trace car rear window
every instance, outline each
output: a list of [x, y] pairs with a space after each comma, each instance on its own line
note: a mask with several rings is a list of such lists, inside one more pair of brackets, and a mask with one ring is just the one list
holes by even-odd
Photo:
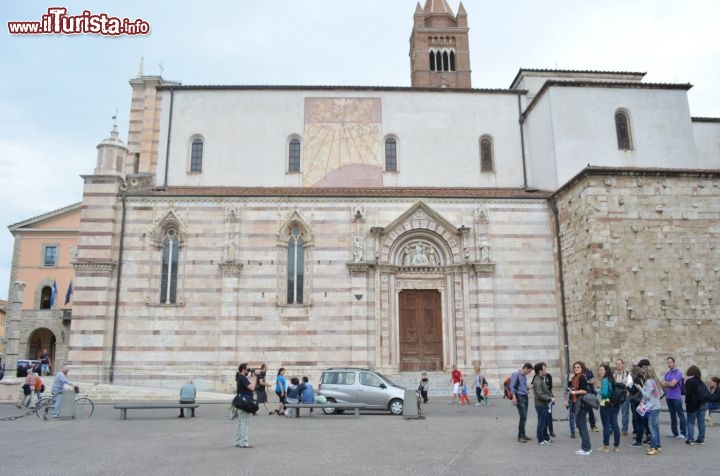
[[325, 372], [322, 377], [322, 384], [349, 385], [355, 384], [355, 372]]

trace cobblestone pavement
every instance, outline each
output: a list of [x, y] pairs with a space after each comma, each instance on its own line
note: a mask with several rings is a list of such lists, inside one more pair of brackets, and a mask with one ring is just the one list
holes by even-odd
[[[661, 415], [662, 452], [657, 456], [646, 456], [644, 449], [630, 447], [630, 437], [622, 437], [620, 454], [599, 452], [602, 433], [591, 433], [593, 453], [587, 457], [575, 456], [580, 440], [569, 438], [567, 421], [555, 421], [556, 442], [548, 446], [539, 446], [535, 440], [535, 411], [530, 409], [526, 432], [534, 440], [524, 444], [516, 442], [517, 413], [507, 400], [493, 400], [488, 407], [448, 405], [447, 400], [436, 398], [423, 408], [426, 420], [408, 420], [388, 414], [365, 412], [358, 418], [351, 415], [326, 416], [317, 412], [311, 417], [289, 418], [259, 414], [251, 419], [250, 439], [254, 449], [233, 448], [236, 421], [230, 421], [226, 404], [201, 404], [196, 418], [179, 419], [174, 409], [128, 411], [128, 420], [120, 420], [119, 412], [110, 405], [97, 405], [93, 417], [82, 420], [40, 420], [34, 414], [14, 421], [5, 418], [26, 413], [11, 404], [0, 404], [0, 441], [3, 449], [2, 474], [74, 475], [277, 475], [288, 473], [323, 475], [467, 475], [507, 474], [511, 470], [557, 475], [586, 474], [660, 475], [697, 473], [714, 474], [720, 464], [720, 426], [707, 426], [706, 445], [686, 446], [683, 441], [668, 439], [669, 426], [667, 414]], [[556, 410], [555, 418], [566, 417], [565, 409]]]

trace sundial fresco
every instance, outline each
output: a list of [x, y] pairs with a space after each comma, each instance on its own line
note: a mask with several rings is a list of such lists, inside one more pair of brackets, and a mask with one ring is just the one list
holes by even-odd
[[303, 186], [329, 187], [342, 186], [382, 186], [381, 137], [381, 100], [377, 98], [305, 98], [305, 112]]

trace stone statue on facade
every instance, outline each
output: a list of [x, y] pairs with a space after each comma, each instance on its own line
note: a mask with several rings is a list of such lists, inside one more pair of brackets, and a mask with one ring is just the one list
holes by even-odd
[[357, 263], [362, 262], [363, 258], [363, 240], [361, 236], [355, 236], [353, 240], [353, 261]]
[[481, 262], [485, 263], [490, 262], [490, 248], [488, 243], [486, 240], [482, 240], [480, 244], [480, 262]]

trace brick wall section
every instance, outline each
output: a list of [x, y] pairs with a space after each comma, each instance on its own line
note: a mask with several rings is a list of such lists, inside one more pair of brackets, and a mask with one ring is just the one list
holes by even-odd
[[587, 173], [557, 193], [571, 362], [578, 359], [594, 365], [621, 356], [627, 361], [647, 356], [660, 371], [665, 369], [664, 358], [673, 355], [683, 371], [691, 364], [697, 364], [705, 376], [720, 373], [718, 338], [720, 331], [720, 173], [673, 173], [635, 171], [626, 173]]

